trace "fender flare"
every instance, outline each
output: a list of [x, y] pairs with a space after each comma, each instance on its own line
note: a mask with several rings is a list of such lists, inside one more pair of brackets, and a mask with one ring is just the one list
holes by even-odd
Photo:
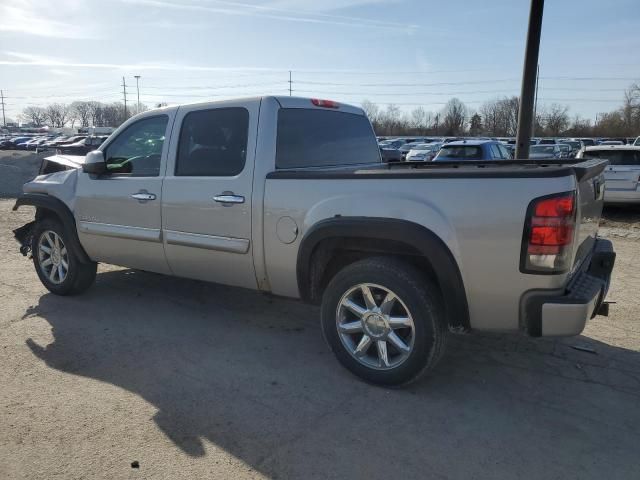
[[24, 205], [34, 206], [38, 209], [48, 210], [54, 213], [60, 220], [70, 242], [72, 247], [78, 254], [78, 258], [83, 263], [89, 263], [93, 262], [87, 254], [80, 242], [78, 237], [75, 220], [69, 208], [60, 200], [48, 194], [36, 193], [23, 193], [17, 199], [12, 210], [15, 211], [20, 207]]
[[316, 247], [325, 239], [336, 238], [361, 237], [399, 242], [409, 246], [427, 259], [431, 266], [442, 291], [447, 317], [450, 326], [455, 329], [470, 330], [470, 319], [465, 286], [458, 265], [449, 248], [434, 232], [416, 223], [406, 220], [375, 217], [334, 217], [319, 222], [311, 227], [301, 241], [297, 259], [297, 281], [301, 298], [308, 303], [314, 301], [311, 282], [311, 264]]

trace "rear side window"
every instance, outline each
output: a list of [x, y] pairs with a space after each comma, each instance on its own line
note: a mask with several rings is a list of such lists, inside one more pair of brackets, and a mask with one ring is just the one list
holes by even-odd
[[175, 176], [234, 176], [242, 172], [245, 166], [248, 137], [249, 115], [245, 108], [235, 107], [190, 112], [185, 116], [181, 127]]
[[584, 154], [584, 158], [599, 158], [608, 159], [611, 165], [640, 166], [640, 151], [626, 150], [597, 150], [593, 151], [586, 151]]
[[281, 169], [303, 167], [333, 166], [381, 162], [380, 151], [369, 121], [364, 115], [360, 115], [326, 110], [304, 109], [280, 109], [278, 115], [278, 124], [276, 162], [276, 167]]
[[482, 149], [477, 146], [443, 146], [436, 158], [440, 160], [482, 160]]

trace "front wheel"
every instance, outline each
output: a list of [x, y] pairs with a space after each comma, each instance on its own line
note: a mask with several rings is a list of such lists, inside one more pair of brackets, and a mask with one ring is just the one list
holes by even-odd
[[356, 262], [343, 269], [331, 281], [323, 294], [321, 318], [324, 337], [340, 363], [354, 374], [369, 382], [382, 385], [395, 386], [410, 383], [435, 366], [444, 351], [447, 331], [439, 290], [428, 278], [410, 264], [390, 258], [378, 257]]
[[82, 263], [79, 259], [79, 252], [75, 251], [73, 245], [68, 239], [68, 235], [60, 222], [50, 217], [37, 222], [33, 232], [32, 243], [33, 260], [36, 271], [43, 285], [51, 292], [58, 295], [74, 295], [82, 292], [92, 285], [96, 276], [97, 266], [96, 262]]

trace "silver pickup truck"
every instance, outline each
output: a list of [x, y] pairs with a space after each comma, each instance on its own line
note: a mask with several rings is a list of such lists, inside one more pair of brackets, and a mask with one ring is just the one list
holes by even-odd
[[590, 317], [607, 312], [606, 295], [615, 257], [611, 242], [596, 237], [603, 202], [605, 161], [596, 159], [575, 164], [559, 161], [528, 161], [383, 163], [372, 127], [361, 109], [325, 100], [284, 97], [264, 97], [163, 108], [143, 113], [127, 121], [97, 150], [84, 157], [48, 157], [40, 175], [26, 185], [15, 206], [36, 206], [35, 221], [14, 231], [25, 255], [31, 254], [39, 278], [49, 291], [61, 295], [79, 294], [94, 282], [98, 262], [253, 289], [321, 305], [321, 324], [324, 337], [339, 361], [350, 371], [368, 381], [386, 385], [406, 384], [432, 368], [442, 355], [449, 332], [484, 331], [523, 332], [533, 336], [579, 335]]

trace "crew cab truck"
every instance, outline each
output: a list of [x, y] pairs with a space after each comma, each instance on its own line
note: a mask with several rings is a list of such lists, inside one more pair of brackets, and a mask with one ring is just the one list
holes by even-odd
[[387, 385], [404, 385], [434, 367], [443, 352], [449, 332], [484, 331], [522, 332], [534, 336], [577, 335], [583, 330], [586, 321], [597, 313], [607, 313], [605, 300], [615, 256], [610, 242], [596, 237], [603, 201], [605, 160], [596, 159], [575, 164], [559, 161], [480, 161], [384, 164], [371, 125], [361, 109], [325, 100], [284, 97], [264, 97], [162, 108], [131, 117], [96, 150], [83, 157], [48, 157], [47, 162], [60, 165], [26, 184], [15, 206], [36, 206], [35, 220], [15, 231], [23, 253], [32, 255], [37, 275], [49, 291], [61, 295], [79, 294], [93, 283], [98, 262], [258, 290], [321, 305], [321, 326], [324, 337], [339, 361], [352, 372], [370, 382]]

